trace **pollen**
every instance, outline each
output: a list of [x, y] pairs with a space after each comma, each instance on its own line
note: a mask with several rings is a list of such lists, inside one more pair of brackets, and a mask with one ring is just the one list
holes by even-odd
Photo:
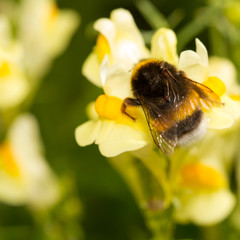
[[180, 172], [181, 178], [181, 185], [185, 187], [188, 187], [195, 190], [208, 190], [206, 191], [216, 190], [224, 186], [225, 182], [222, 176], [219, 172], [212, 168], [208, 166], [204, 165], [200, 163], [192, 163], [194, 164], [189, 164], [183, 167]]
[[110, 47], [108, 41], [104, 35], [103, 34], [99, 34], [97, 40], [96, 47], [97, 45], [97, 52], [100, 63], [101, 62], [106, 54], [108, 54], [109, 55], [111, 51], [110, 52]]
[[3, 77], [1, 78], [6, 77], [10, 74], [10, 68], [8, 63], [6, 62], [2, 62], [2, 64], [0, 66], [0, 77]]
[[13, 155], [10, 147], [8, 143], [6, 142], [0, 146], [0, 165], [2, 169], [3, 170], [9, 175], [12, 177], [18, 177], [20, 176], [20, 172]]
[[226, 87], [224, 83], [217, 77], [208, 77], [208, 79], [204, 82], [202, 83], [216, 93], [218, 96], [222, 96], [226, 91]]
[[[99, 117], [105, 118], [106, 119], [115, 121], [117, 123], [121, 123], [129, 125], [133, 122], [133, 120], [121, 111], [123, 100], [113, 96], [101, 95], [97, 98], [97, 99], [95, 103], [95, 109]], [[133, 110], [128, 114], [133, 114], [134, 110]], [[131, 108], [132, 107], [128, 108], [131, 109]]]

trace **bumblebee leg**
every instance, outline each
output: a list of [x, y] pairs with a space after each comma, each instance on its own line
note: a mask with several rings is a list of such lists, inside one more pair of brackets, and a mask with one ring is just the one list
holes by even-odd
[[135, 118], [128, 114], [126, 111], [127, 106], [137, 106], [141, 105], [140, 101], [136, 99], [130, 98], [125, 98], [123, 101], [121, 108], [121, 112], [128, 116], [129, 117], [133, 120], [135, 121]]

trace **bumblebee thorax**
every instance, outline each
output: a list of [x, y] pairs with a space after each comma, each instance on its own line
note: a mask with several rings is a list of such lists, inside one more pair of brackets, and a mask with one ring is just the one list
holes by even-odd
[[[146, 98], [162, 97], [165, 98], [166, 96], [171, 97], [171, 93], [169, 91], [169, 76], [166, 75], [166, 71], [171, 72], [171, 75], [174, 76], [177, 75], [177, 71], [174, 66], [171, 65], [166, 62], [153, 59], [146, 59], [148, 60], [143, 60], [138, 63], [133, 70], [131, 80], [132, 89], [134, 96], [142, 96]], [[171, 81], [175, 81], [173, 76], [171, 80]]]

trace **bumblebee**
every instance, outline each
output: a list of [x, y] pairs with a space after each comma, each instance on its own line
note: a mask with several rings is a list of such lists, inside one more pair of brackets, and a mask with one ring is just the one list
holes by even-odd
[[209, 109], [213, 106], [218, 106], [222, 105], [220, 97], [210, 89], [204, 85], [189, 79], [183, 71], [179, 71], [172, 65], [164, 61], [153, 59], [146, 59], [137, 63], [133, 69], [131, 77], [131, 87], [134, 98], [125, 98], [121, 108], [122, 112], [131, 117], [126, 110], [127, 106], [142, 106], [146, 119], [148, 123], [151, 134], [156, 145], [165, 154], [169, 156], [173, 153], [176, 146], [185, 144], [192, 142], [203, 134], [205, 127], [204, 111]]

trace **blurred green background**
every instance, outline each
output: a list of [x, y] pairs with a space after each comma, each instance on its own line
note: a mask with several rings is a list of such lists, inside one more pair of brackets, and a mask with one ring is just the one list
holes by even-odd
[[[48, 161], [51, 167], [61, 179], [65, 177], [73, 180], [72, 193], [79, 198], [82, 204], [82, 215], [75, 218], [75, 227], [83, 229], [86, 240], [136, 240], [150, 239], [150, 233], [129, 189], [122, 179], [105, 158], [100, 155], [97, 146], [93, 145], [83, 148], [79, 147], [75, 142], [74, 131], [76, 127], [87, 120], [85, 109], [86, 105], [100, 94], [101, 90], [91, 84], [81, 73], [81, 66], [95, 44], [96, 35], [92, 29], [92, 22], [101, 17], [109, 17], [110, 12], [114, 9], [122, 7], [131, 11], [139, 28], [143, 30], [151, 30], [151, 26], [146, 21], [137, 8], [135, 1], [125, 0], [114, 1], [110, 0], [57, 0], [59, 8], [68, 8], [76, 10], [81, 15], [81, 23], [69, 46], [65, 52], [55, 60], [49, 72], [44, 78], [35, 98], [34, 103], [30, 110], [38, 119]], [[41, 234], [41, 225], [36, 225], [36, 220], [27, 208], [21, 207], [11, 207], [0, 203], [0, 239], [13, 240], [46, 239]], [[175, 0], [152, 0], [152, 2], [165, 16], [169, 16], [177, 8], [184, 10], [184, 18], [175, 30], [179, 29], [194, 18], [197, 9], [205, 5], [206, 1], [194, 0], [179, 1]], [[182, 227], [176, 231], [179, 239], [201, 239], [197, 228], [188, 226], [188, 230]], [[208, 31], [204, 30], [197, 35], [208, 47]], [[194, 39], [185, 48], [194, 48]], [[64, 239], [79, 239], [73, 236], [72, 238], [61, 238]], [[57, 220], [58, 213], [56, 209], [55, 215]], [[64, 226], [66, 219], [61, 221]]]

